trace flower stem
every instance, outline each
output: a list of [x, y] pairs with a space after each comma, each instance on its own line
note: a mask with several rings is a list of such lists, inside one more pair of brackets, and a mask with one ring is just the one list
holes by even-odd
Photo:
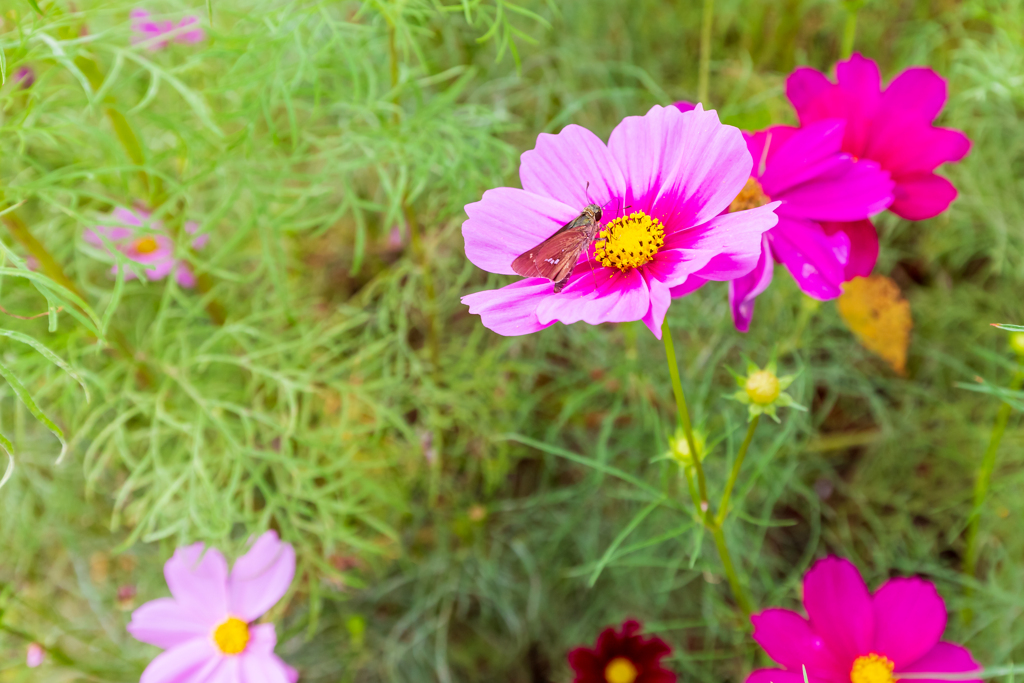
[[760, 419], [761, 415], [756, 415], [749, 423], [747, 432], [744, 440], [741, 445], [736, 457], [723, 493], [715, 521], [715, 526], [721, 528], [728, 514], [728, 507], [732, 491], [734, 487], [747, 452]]
[[[989, 443], [977, 472], [974, 490], [973, 505], [968, 527], [967, 546], [964, 562], [964, 572], [971, 578], [976, 577], [978, 554], [978, 541], [982, 508], [985, 502], [996, 462], [998, 449], [1006, 429], [1012, 409], [1010, 403], [1002, 402], [991, 431]], [[1017, 371], [1012, 379], [1009, 387], [1010, 391], [1019, 391], [1024, 383], [1024, 371]], [[968, 607], [963, 613], [964, 621], [970, 623], [972, 616], [971, 611]], [[970, 596], [972, 589], [969, 585], [965, 587], [965, 594]]]
[[712, 528], [712, 535], [722, 563], [729, 584], [735, 600], [744, 617], [749, 618], [752, 610], [750, 602], [735, 570], [722, 528], [717, 526]]
[[698, 83], [698, 101], [707, 107], [708, 103], [709, 77], [714, 6], [714, 0], [704, 0], [701, 32]]
[[430, 355], [435, 371], [439, 368], [440, 354], [439, 341], [436, 320], [436, 294], [429, 259], [422, 241], [419, 224], [414, 210], [407, 200], [403, 199], [402, 208], [409, 228], [410, 244], [414, 255], [420, 265], [426, 302], [425, 311], [427, 326], [427, 343]]
[[856, 38], [858, 13], [863, 3], [862, 0], [845, 0], [844, 4], [847, 13], [843, 33], [841, 47], [841, 59], [849, 58], [852, 54]]

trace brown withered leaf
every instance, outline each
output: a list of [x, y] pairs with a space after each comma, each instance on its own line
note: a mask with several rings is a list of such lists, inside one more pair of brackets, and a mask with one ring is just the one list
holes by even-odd
[[880, 275], [874, 275], [864, 278], [859, 277], [843, 285], [844, 293], [837, 299], [837, 308], [844, 321], [864, 347], [880, 356], [899, 374], [905, 374], [907, 353], [913, 324], [909, 302], [903, 297], [897, 284], [890, 278]]

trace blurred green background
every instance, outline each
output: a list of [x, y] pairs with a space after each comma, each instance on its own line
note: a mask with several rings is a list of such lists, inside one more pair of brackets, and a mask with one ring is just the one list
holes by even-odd
[[[95, 314], [90, 326], [62, 311], [55, 324], [4, 317], [2, 327], [31, 335], [75, 367], [91, 393], [33, 349], [7, 338], [0, 359], [68, 437], [70, 454], [56, 466], [59, 443], [6, 384], [0, 392], [0, 429], [15, 445], [16, 468], [0, 495], [0, 681], [133, 681], [156, 652], [124, 632], [131, 608], [165, 593], [161, 565], [176, 545], [201, 539], [236, 553], [249, 535], [273, 526], [298, 549], [300, 576], [277, 610], [280, 654], [310, 682], [570, 681], [564, 653], [626, 617], [634, 616], [676, 648], [670, 664], [687, 681], [738, 681], [764, 660], [736, 613], [710, 540], [693, 526], [676, 464], [662, 458], [676, 418], [661, 345], [642, 325], [562, 326], [512, 340], [488, 332], [459, 302], [460, 295], [512, 281], [476, 270], [462, 251], [462, 208], [492, 186], [517, 185], [517, 157], [543, 133], [576, 122], [605, 137], [622, 117], [696, 95], [702, 2], [585, 0], [512, 4], [496, 0], [149, 2], [142, 7], [175, 20], [194, 13], [208, 30], [207, 42], [151, 52], [131, 47], [128, 2], [2, 0], [0, 35], [8, 82], [0, 91], [0, 183], [5, 203], [54, 257]], [[1005, 387], [1016, 367], [1004, 333], [989, 323], [1022, 321], [1024, 14], [1020, 1], [715, 1], [708, 100], [727, 123], [750, 129], [796, 120], [784, 96], [784, 76], [796, 65], [832, 69], [852, 12], [857, 12], [855, 49], [879, 62], [886, 79], [908, 65], [929, 64], [950, 80], [950, 98], [940, 124], [964, 129], [975, 143], [965, 162], [944, 170], [961, 192], [948, 214], [919, 224], [880, 216], [882, 252], [875, 272], [893, 277], [910, 301], [915, 324], [905, 378], [860, 347], [829, 302], [814, 309], [782, 270], [759, 303], [750, 334], [733, 331], [723, 284], [675, 302], [669, 313], [692, 412], [712, 447], [704, 465], [717, 492], [745, 429], [744, 407], [724, 400], [746, 355], [761, 364], [775, 351], [784, 372], [801, 372], [790, 393], [811, 410], [761, 425], [740, 481], [727, 537], [758, 608], [798, 605], [799, 578], [813, 560], [830, 552], [854, 559], [872, 587], [891, 575], [921, 574], [937, 583], [952, 613], [946, 637], [965, 643], [985, 665], [1010, 664], [1024, 655], [1022, 428], [1013, 414], [982, 523], [981, 581], [968, 583], [960, 573], [973, 478], [998, 407], [997, 398], [956, 386], [979, 378]], [[109, 257], [83, 243], [81, 234], [116, 206], [147, 206], [172, 229], [196, 220], [211, 243], [187, 256], [203, 277], [197, 290], [111, 278]], [[27, 316], [48, 309], [39, 285], [7, 273], [0, 294], [5, 310]], [[24, 665], [26, 635], [66, 654], [30, 671]], [[24, 91], [11, 78], [22, 65], [35, 69], [36, 83]], [[8, 228], [0, 237], [17, 258], [29, 252]], [[122, 118], [140, 143], [125, 147]]]

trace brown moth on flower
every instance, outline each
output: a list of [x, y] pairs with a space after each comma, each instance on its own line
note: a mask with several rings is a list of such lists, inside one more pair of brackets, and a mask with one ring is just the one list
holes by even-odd
[[516, 258], [511, 265], [514, 272], [524, 277], [544, 277], [554, 282], [554, 293], [560, 292], [570, 277], [580, 256], [589, 246], [596, 236], [602, 216], [601, 207], [595, 204], [589, 204], [579, 216], [564, 225], [550, 237]]

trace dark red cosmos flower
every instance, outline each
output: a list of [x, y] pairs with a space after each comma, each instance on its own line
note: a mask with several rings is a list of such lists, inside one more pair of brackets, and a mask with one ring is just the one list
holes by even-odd
[[676, 683], [676, 674], [664, 668], [659, 661], [671, 653], [671, 648], [660, 638], [653, 636], [646, 638], [639, 635], [641, 624], [634, 620], [626, 620], [618, 632], [613, 626], [606, 629], [599, 635], [595, 649], [583, 647], [576, 648], [568, 654], [568, 660], [575, 673], [574, 683]]

